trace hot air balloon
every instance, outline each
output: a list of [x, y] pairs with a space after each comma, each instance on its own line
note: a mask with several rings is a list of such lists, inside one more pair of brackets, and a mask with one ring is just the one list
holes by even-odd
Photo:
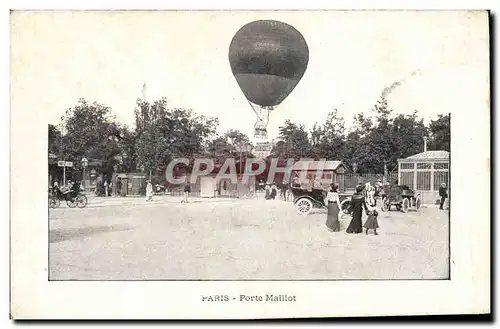
[[232, 71], [238, 84], [257, 116], [257, 121], [254, 125], [256, 138], [267, 138], [267, 127], [270, 112], [288, 96], [299, 82], [306, 70], [309, 58], [309, 51], [306, 41], [300, 32], [290, 25], [282, 22], [271, 20], [259, 20], [247, 24], [238, 30], [232, 39], [229, 49], [229, 60]]

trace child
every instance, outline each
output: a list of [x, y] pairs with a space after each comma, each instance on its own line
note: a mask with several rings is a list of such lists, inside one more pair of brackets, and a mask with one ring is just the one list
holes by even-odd
[[379, 228], [377, 217], [378, 219], [378, 214], [377, 210], [373, 207], [372, 207], [368, 209], [368, 217], [363, 226], [366, 228], [366, 235], [368, 235], [368, 231], [369, 229], [373, 229], [374, 231], [374, 235], [378, 235], [377, 230], [378, 226]]

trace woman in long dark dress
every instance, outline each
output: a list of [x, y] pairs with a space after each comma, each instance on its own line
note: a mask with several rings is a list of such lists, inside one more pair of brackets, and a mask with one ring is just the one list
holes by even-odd
[[348, 233], [362, 233], [363, 230], [362, 225], [362, 213], [364, 208], [366, 213], [368, 213], [368, 209], [365, 200], [364, 196], [362, 194], [363, 190], [363, 186], [356, 186], [356, 192], [353, 196], [351, 200], [349, 211], [351, 211], [352, 219], [346, 231]]
[[327, 195], [325, 199], [325, 203], [327, 203], [328, 207], [328, 211], [326, 223], [328, 230], [332, 232], [336, 232], [340, 231], [340, 223], [338, 218], [339, 210], [340, 210], [339, 205], [339, 197], [337, 191], [337, 185], [332, 185], [330, 190]]

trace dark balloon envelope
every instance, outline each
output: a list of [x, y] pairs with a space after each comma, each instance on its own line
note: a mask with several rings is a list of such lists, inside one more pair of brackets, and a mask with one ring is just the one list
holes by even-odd
[[278, 105], [286, 98], [299, 82], [307, 68], [309, 57], [309, 52], [307, 44], [301, 33], [291, 26], [282, 22], [270, 20], [258, 20], [250, 23], [242, 27], [234, 36], [229, 48], [229, 60], [232, 71], [241, 89], [248, 100], [257, 105], [266, 107]]

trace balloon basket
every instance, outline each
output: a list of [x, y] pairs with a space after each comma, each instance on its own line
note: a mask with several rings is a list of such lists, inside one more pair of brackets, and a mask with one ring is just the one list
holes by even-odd
[[254, 131], [254, 138], [261, 139], [266, 139], [268, 136], [267, 130], [266, 129], [262, 129], [256, 128]]

